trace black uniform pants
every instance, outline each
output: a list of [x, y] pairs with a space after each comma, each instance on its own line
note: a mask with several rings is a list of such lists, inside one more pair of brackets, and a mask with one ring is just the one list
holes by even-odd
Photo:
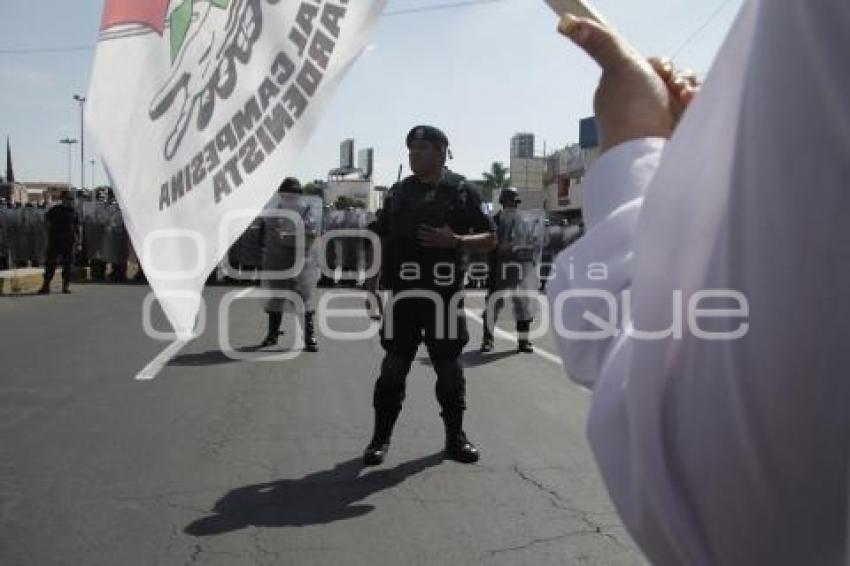
[[462, 301], [452, 307], [450, 297], [443, 294], [438, 301], [431, 298], [404, 298], [389, 301], [385, 309], [384, 323], [381, 332], [381, 343], [386, 352], [381, 368], [381, 373], [375, 385], [373, 403], [378, 412], [397, 414], [401, 409], [406, 389], [406, 379], [419, 346], [424, 341], [437, 376], [436, 396], [444, 415], [460, 415], [465, 409], [465, 379], [459, 357], [469, 338]]
[[50, 239], [46, 250], [44, 282], [45, 286], [50, 284], [55, 274], [58, 258], [62, 257], [62, 266], [63, 270], [62, 275], [64, 287], [70, 284], [73, 260], [73, 242], [58, 241]]

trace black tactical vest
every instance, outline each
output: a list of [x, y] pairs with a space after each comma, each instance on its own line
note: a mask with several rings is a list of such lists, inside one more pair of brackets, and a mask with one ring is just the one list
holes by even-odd
[[[434, 266], [439, 264], [455, 266], [457, 282], [451, 287], [458, 288], [463, 277], [458, 264], [458, 252], [453, 249], [429, 249], [421, 247], [417, 234], [420, 227], [424, 225], [438, 227], [448, 224], [456, 232], [465, 233], [466, 222], [464, 216], [468, 195], [468, 190], [462, 177], [450, 175], [436, 186], [419, 182], [413, 176], [392, 187], [387, 204], [389, 235], [386, 242], [385, 267], [386, 280], [392, 288], [434, 288]], [[418, 264], [422, 275], [419, 281], [401, 281], [397, 275], [403, 264]]]

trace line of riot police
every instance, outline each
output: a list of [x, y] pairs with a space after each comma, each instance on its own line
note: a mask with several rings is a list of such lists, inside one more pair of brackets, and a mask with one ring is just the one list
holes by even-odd
[[[96, 281], [126, 281], [129, 263], [137, 263], [124, 225], [121, 211], [114, 199], [92, 201], [74, 201], [73, 206], [79, 221], [81, 238], [79, 250], [74, 252], [73, 266], [91, 268], [91, 278]], [[0, 206], [0, 270], [7, 269], [44, 266], [48, 240], [47, 207], [21, 207], [15, 208]], [[319, 285], [350, 284], [363, 284], [370, 259], [369, 240], [363, 237], [346, 236], [332, 238], [325, 250]], [[540, 286], [545, 285], [548, 262], [582, 233], [578, 224], [566, 224], [542, 219], [542, 211], [522, 211], [518, 216], [536, 226], [532, 245], [541, 247], [535, 254], [535, 269]], [[226, 260], [242, 279], [257, 280], [253, 273], [261, 270], [263, 261], [262, 216], [258, 216], [230, 248]], [[321, 216], [321, 233], [326, 234], [340, 231], [365, 230], [376, 215], [361, 209], [336, 210], [325, 207]], [[493, 272], [500, 278], [506, 277], [491, 254], [468, 253], [465, 261], [468, 272], [467, 287], [489, 289], [492, 285]], [[530, 287], [531, 279], [525, 279], [523, 288]], [[514, 231], [508, 234], [514, 238], [523, 233]]]
[[49, 208], [38, 207], [0, 208], [0, 270], [5, 269], [48, 266], [60, 255], [63, 263], [63, 279], [67, 281], [70, 277], [68, 266], [91, 268], [92, 278], [96, 280], [106, 280], [107, 267], [111, 266], [110, 279], [117, 281], [126, 280], [128, 263], [131, 254], [129, 240], [118, 204], [113, 200], [101, 199], [93, 201], [75, 200], [67, 193], [62, 196], [62, 203]]

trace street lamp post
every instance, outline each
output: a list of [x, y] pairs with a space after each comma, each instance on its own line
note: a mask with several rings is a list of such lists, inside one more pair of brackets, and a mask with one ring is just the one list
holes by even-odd
[[68, 189], [71, 190], [71, 171], [72, 149], [71, 145], [78, 143], [78, 140], [69, 138], [65, 138], [60, 140], [59, 139], [59, 143], [67, 145], [68, 149]]
[[86, 98], [80, 95], [74, 94], [73, 99], [79, 103], [80, 109], [80, 143], [81, 147], [80, 152], [80, 175], [81, 181], [80, 190], [84, 189], [84, 178], [85, 174], [84, 169], [85, 157], [84, 134], [84, 107], [86, 100]]
[[96, 162], [95, 158], [90, 160], [91, 168], [91, 187], [93, 191], [96, 187], [95, 178], [95, 166]]

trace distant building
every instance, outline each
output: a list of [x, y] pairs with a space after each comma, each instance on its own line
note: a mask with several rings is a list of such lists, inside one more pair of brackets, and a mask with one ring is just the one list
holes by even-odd
[[377, 210], [381, 207], [384, 194], [375, 190], [372, 180], [331, 178], [327, 183], [324, 193], [324, 200], [327, 205], [332, 205], [342, 196], [361, 201], [365, 204], [367, 210], [373, 212]]
[[583, 206], [583, 181], [584, 177], [591, 166], [599, 156], [598, 131], [595, 118], [582, 119], [579, 124], [579, 143], [571, 144], [549, 156], [548, 161], [548, 168], [547, 186], [553, 188], [556, 194], [556, 204], [554, 208], [561, 211], [581, 213]]
[[7, 203], [20, 203], [21, 205], [25, 205], [31, 202], [25, 186], [19, 183], [0, 182], [0, 199]]
[[541, 208], [547, 208], [547, 201], [544, 181], [546, 176], [547, 160], [541, 157], [512, 157], [510, 163], [511, 185], [519, 190], [522, 209]]
[[67, 183], [57, 182], [59, 183], [47, 182], [24, 182], [28, 197], [29, 202], [36, 202], [45, 201], [50, 204], [60, 201], [62, 193], [69, 190], [74, 191], [74, 187]]
[[[534, 152], [535, 142], [534, 133], [518, 133], [511, 138], [511, 149], [510, 166], [511, 185], [518, 189], [521, 201], [520, 209], [549, 209], [555, 204], [546, 185], [545, 180], [547, 176], [547, 160], [542, 157], [535, 157]], [[494, 194], [494, 206], [498, 211], [498, 194]]]
[[32, 182], [20, 183], [0, 183], [0, 197], [11, 203], [19, 203], [22, 205], [46, 202], [48, 205], [59, 201], [63, 192], [69, 190], [69, 185], [66, 183]]
[[340, 146], [340, 162], [338, 167], [329, 171], [327, 185], [324, 190], [323, 198], [326, 205], [332, 205], [340, 196], [362, 201], [368, 211], [373, 212], [382, 207], [384, 193], [375, 190], [373, 181], [374, 151], [371, 147], [363, 149], [358, 153], [358, 160], [357, 167], [354, 166], [355, 144], [355, 139], [345, 139]]
[[510, 154], [511, 158], [534, 158], [534, 146], [535, 138], [533, 133], [516, 133], [511, 139], [511, 149]]
[[588, 149], [598, 147], [599, 143], [597, 120], [595, 117], [589, 117], [579, 121], [579, 144], [582, 149]]

